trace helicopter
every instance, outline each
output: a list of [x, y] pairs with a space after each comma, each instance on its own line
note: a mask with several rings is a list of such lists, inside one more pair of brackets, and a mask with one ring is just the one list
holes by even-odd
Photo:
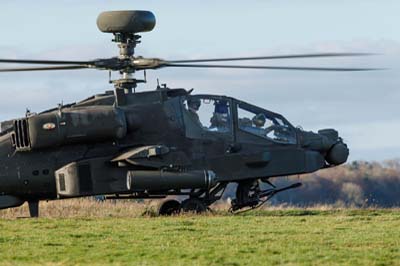
[[[156, 21], [153, 12], [140, 10], [107, 11], [100, 14], [96, 23], [100, 31], [113, 34], [113, 40], [119, 47], [118, 57], [85, 61], [0, 59], [0, 63], [43, 65], [38, 67], [1, 68], [0, 72], [73, 70], [92, 69], [120, 72], [121, 78], [109, 81], [114, 84], [114, 89], [72, 104], [61, 104], [54, 108], [38, 113], [26, 112], [25, 117], [2, 122], [0, 136], [0, 209], [17, 207], [28, 201], [30, 217], [39, 217], [39, 201], [105, 195], [106, 199], [165, 199], [157, 210], [162, 216], [182, 212], [203, 212], [208, 210], [210, 205], [220, 199], [229, 184], [236, 184], [236, 197], [231, 203], [231, 210], [235, 212], [258, 207], [278, 193], [302, 186], [298, 183], [278, 188], [271, 182], [271, 178], [308, 173], [346, 163], [349, 155], [349, 148], [335, 129], [322, 129], [317, 132], [306, 131], [293, 125], [282, 115], [234, 98], [222, 95], [193, 94], [193, 89], [170, 88], [164, 83], [152, 91], [136, 92], [137, 86], [147, 80], [134, 78], [135, 72], [171, 67], [180, 68], [214, 68], [317, 71], [366, 71], [375, 69], [365, 68], [283, 67], [251, 65], [226, 65], [221, 62], [327, 57], [359, 56], [370, 55], [365, 53], [330, 53], [279, 55], [272, 56], [174, 60], [136, 56], [134, 51], [141, 38], [138, 33], [149, 32], [155, 27]], [[172, 195], [185, 200], [170, 199]]]

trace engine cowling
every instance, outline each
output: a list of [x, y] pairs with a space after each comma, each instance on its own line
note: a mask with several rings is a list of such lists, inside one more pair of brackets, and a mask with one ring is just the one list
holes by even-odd
[[18, 150], [26, 150], [50, 147], [73, 143], [99, 141], [124, 138], [127, 132], [127, 125], [125, 115], [123, 111], [112, 106], [97, 106], [95, 107], [73, 108], [45, 113], [14, 121], [14, 132], [12, 136], [13, 143]]

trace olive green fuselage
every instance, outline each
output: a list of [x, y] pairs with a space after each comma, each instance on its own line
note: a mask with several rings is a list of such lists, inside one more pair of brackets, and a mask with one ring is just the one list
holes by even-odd
[[[161, 173], [160, 182], [164, 182], [168, 187], [168, 179], [174, 172], [182, 178], [197, 178], [193, 185], [203, 181], [197, 171], [211, 172], [216, 176], [214, 180], [205, 181], [205, 186], [251, 179], [255, 179], [306, 173], [345, 162], [348, 155], [348, 150], [338, 137], [334, 130], [319, 133], [306, 132], [294, 127], [282, 116], [229, 97], [208, 95], [191, 95], [183, 89], [159, 89], [155, 91], [115, 95], [110, 93], [95, 96], [81, 102], [57, 108], [38, 114], [28, 114], [26, 118], [5, 123], [0, 138], [0, 193], [5, 196], [11, 196], [24, 201], [86, 196], [104, 194], [131, 194], [135, 192], [144, 192], [152, 196], [152, 189], [159, 188], [156, 184], [145, 189], [127, 186], [127, 172], [134, 176], [136, 172], [149, 176], [153, 173]], [[211, 126], [207, 127], [194, 120], [187, 106], [190, 99], [199, 99], [205, 108], [211, 102], [208, 108], [212, 108], [211, 124], [215, 122], [217, 112], [221, 111], [217, 105], [223, 103], [227, 108], [225, 112], [224, 128]], [[248, 118], [241, 114], [242, 110], [253, 114], [261, 113], [276, 123], [273, 137], [258, 134], [260, 129], [253, 125], [246, 125]], [[183, 182], [163, 191], [155, 191], [157, 195], [170, 194], [177, 188], [191, 189]], [[7, 206], [9, 198], [5, 197], [3, 207], [11, 207], [18, 204], [11, 202]], [[329, 154], [338, 143], [344, 147], [337, 148], [335, 154]], [[162, 172], [170, 173], [163, 177]]]

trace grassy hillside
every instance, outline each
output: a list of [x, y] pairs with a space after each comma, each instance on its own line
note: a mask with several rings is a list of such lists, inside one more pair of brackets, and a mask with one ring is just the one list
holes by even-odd
[[[21, 219], [9, 218], [0, 220], [0, 265], [73, 265], [77, 264], [112, 265], [273, 265], [277, 264], [292, 265], [400, 265], [400, 211], [393, 210], [294, 210], [281, 210], [257, 211], [235, 216], [222, 212], [214, 215], [163, 217], [143, 217], [138, 214], [133, 215], [123, 211], [108, 214], [100, 210], [84, 217], [67, 218], [61, 213], [47, 213], [46, 218], [32, 219]], [[3, 217], [12, 215], [2, 212]]]

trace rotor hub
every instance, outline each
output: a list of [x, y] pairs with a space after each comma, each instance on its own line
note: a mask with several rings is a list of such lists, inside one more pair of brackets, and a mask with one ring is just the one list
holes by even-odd
[[119, 51], [119, 59], [127, 59], [131, 58], [134, 54], [134, 49], [138, 43], [139, 45], [141, 36], [139, 35], [134, 34], [130, 33], [114, 33], [114, 39], [111, 41], [118, 43]]

